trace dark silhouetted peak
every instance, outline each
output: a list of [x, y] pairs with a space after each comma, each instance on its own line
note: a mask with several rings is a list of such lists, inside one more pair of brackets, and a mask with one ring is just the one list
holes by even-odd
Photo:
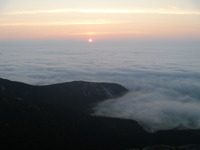
[[0, 80], [0, 95], [5, 97], [6, 96], [13, 97], [11, 98], [26, 100], [39, 103], [45, 103], [65, 106], [71, 109], [80, 109], [82, 110], [87, 109], [96, 103], [102, 100], [108, 99], [109, 98], [113, 98], [121, 95], [128, 91], [127, 89], [122, 86], [118, 84], [112, 83], [99, 83], [80, 81], [76, 81], [64, 83], [50, 85], [40, 86], [34, 86], [23, 83], [1, 79]]
[[128, 91], [127, 89], [122, 86], [118, 84], [112, 83], [96, 83], [92, 82], [78, 81], [72, 81], [74, 82], [70, 82], [62, 84], [51, 85], [54, 89], [54, 87], [63, 88], [64, 90], [68, 90], [72, 93], [70, 94], [79, 95], [82, 97], [91, 97], [97, 99], [104, 99], [116, 97], [121, 95]]

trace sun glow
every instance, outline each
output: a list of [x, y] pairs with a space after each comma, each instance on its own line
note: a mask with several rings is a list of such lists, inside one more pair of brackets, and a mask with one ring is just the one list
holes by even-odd
[[[97, 3], [89, 0], [81, 1], [82, 0], [73, 1], [62, 1], [62, 3], [50, 1], [48, 5], [40, 5], [42, 4], [46, 4], [46, 1], [36, 0], [28, 2], [23, 0], [12, 0], [16, 2], [11, 3], [0, 11], [0, 39], [19, 39], [17, 38], [44, 39], [48, 38], [55, 39], [74, 39], [81, 40], [87, 43], [97, 43], [101, 40], [123, 39], [148, 38], [156, 38], [164, 37], [168, 38], [181, 37], [179, 38], [187, 37], [200, 38], [200, 30], [199, 26], [200, 22], [200, 10], [196, 7], [200, 3], [190, 2], [194, 0], [187, 0], [175, 1], [171, 0], [167, 1], [162, 1], [152, 0], [153, 2], [142, 0], [127, 0], [127, 4], [122, 1], [124, 0], [119, 0], [113, 6], [113, 1], [108, 1], [102, 0]], [[78, 1], [83, 5], [76, 5]], [[1, 1], [0, 6], [5, 2]]]
[[89, 38], [91, 39], [88, 39], [88, 42], [91, 43], [93, 42], [93, 39]]

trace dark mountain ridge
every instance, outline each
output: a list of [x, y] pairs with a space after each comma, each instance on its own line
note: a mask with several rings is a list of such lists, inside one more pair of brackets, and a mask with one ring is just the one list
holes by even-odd
[[[0, 79], [0, 149], [5, 149], [11, 148], [20, 149], [69, 149], [111, 149], [115, 150], [120, 149], [129, 149], [134, 147], [141, 148], [148, 146], [164, 144], [176, 146], [190, 144], [200, 144], [200, 130], [178, 130], [160, 131], [154, 134], [146, 132], [136, 121], [132, 120], [118, 119], [105, 117], [91, 116], [90, 113], [92, 108], [96, 103], [109, 98], [113, 98], [121, 95], [127, 92], [128, 90], [120, 85], [111, 83], [95, 83], [79, 81], [43, 86], [34, 86], [18, 82]], [[197, 145], [196, 148], [200, 148]]]
[[112, 98], [122, 95], [128, 91], [127, 89], [122, 86], [118, 84], [110, 83], [97, 83], [80, 81], [76, 81], [64, 83], [50, 85], [40, 86], [34, 86], [23, 83], [1, 79], [0, 80], [0, 95], [5, 96], [7, 96], [23, 100], [26, 100], [34, 102], [49, 104], [54, 104], [64, 106], [70, 109], [77, 109], [80, 111], [88, 111], [91, 106], [100, 101], [105, 99]]

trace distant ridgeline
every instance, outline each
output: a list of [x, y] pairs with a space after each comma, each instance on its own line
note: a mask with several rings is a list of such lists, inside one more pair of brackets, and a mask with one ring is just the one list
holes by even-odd
[[8, 97], [16, 99], [19, 101], [24, 101], [34, 103], [43, 104], [54, 105], [65, 107], [72, 110], [77, 109], [79, 110], [77, 111], [88, 111], [91, 106], [100, 101], [103, 100], [119, 96], [123, 94], [128, 91], [127, 89], [118, 84], [108, 83], [94, 83], [90, 82], [78, 81], [71, 82], [58, 84], [42, 86], [34, 86], [18, 82], [9, 81], [9, 80], [0, 79], [0, 91], [1, 97], [8, 98]]
[[105, 117], [91, 116], [92, 108], [99, 102], [103, 100], [118, 97], [129, 91], [119, 84], [109, 83], [96, 83], [79, 81], [43, 86], [34, 86], [18, 82], [11, 81], [0, 78], [0, 148], [3, 149], [11, 148], [44, 149], [61, 149], [65, 148], [78, 149], [129, 149], [134, 147], [141, 148], [152, 145], [166, 144], [175, 146], [189, 144], [200, 144], [200, 130], [181, 130], [159, 131], [156, 133], [147, 133], [135, 120], [130, 120], [110, 118]]

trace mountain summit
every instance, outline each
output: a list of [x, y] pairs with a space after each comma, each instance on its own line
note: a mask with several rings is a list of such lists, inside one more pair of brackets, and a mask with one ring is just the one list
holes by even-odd
[[11, 98], [18, 99], [18, 100], [30, 102], [35, 103], [53, 104], [54, 105], [63, 106], [70, 109], [78, 109], [84, 111], [88, 111], [90, 106], [94, 105], [94, 104], [103, 100], [116, 97], [122, 95], [128, 91], [127, 89], [122, 86], [118, 84], [112, 83], [99, 83], [80, 81], [76, 81], [64, 83], [50, 85], [40, 86], [35, 86], [22, 83], [18, 82], [11, 81], [4, 79], [0, 79], [0, 95], [2, 99]]

